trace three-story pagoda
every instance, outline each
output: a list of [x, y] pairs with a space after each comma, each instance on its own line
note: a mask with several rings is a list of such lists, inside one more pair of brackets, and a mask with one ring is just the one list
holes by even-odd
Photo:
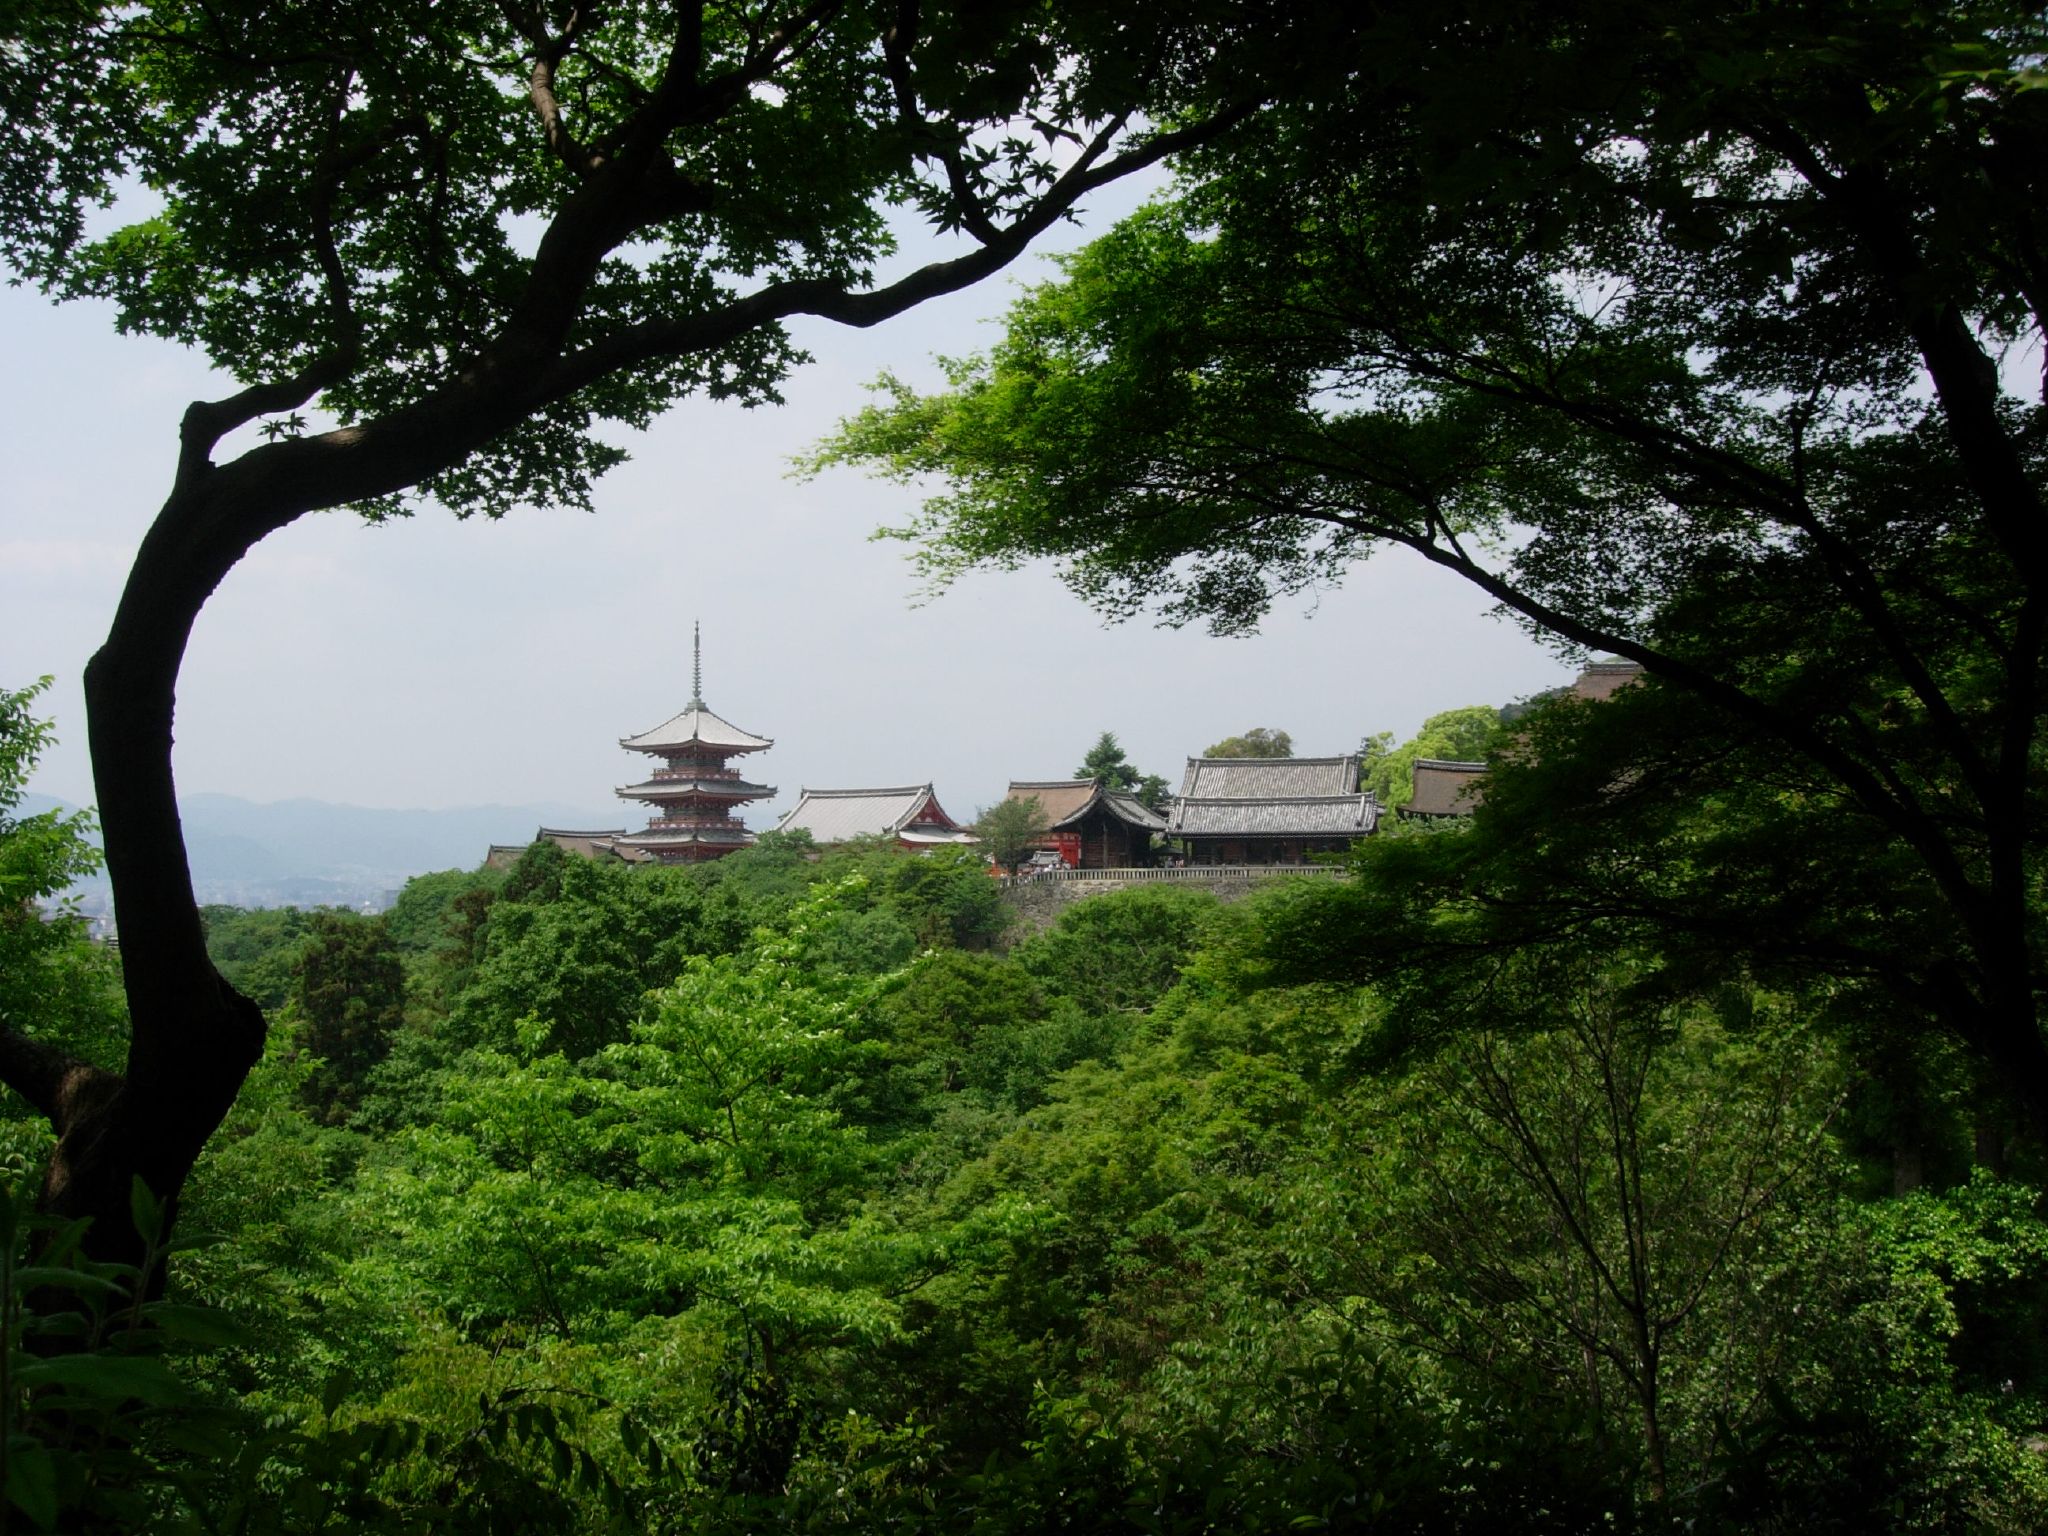
[[703, 702], [701, 683], [701, 635], [693, 641], [693, 696], [683, 712], [645, 733], [620, 740], [623, 748], [650, 754], [661, 761], [646, 781], [617, 789], [622, 798], [649, 803], [655, 813], [644, 832], [614, 839], [617, 847], [642, 851], [669, 863], [692, 863], [718, 858], [752, 844], [756, 839], [735, 814], [747, 803], [774, 796], [775, 788], [751, 782], [728, 763], [735, 756], [769, 749], [773, 742], [740, 729], [709, 710]]

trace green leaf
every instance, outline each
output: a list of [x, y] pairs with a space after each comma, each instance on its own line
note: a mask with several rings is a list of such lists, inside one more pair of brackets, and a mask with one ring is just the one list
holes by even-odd
[[249, 1333], [227, 1313], [219, 1308], [175, 1303], [153, 1303], [143, 1309], [145, 1318], [174, 1338], [209, 1347], [233, 1346], [248, 1343]]
[[135, 1230], [148, 1246], [155, 1247], [161, 1238], [163, 1229], [163, 1205], [138, 1175], [131, 1181], [130, 1208]]
[[16, 1383], [27, 1390], [48, 1385], [70, 1387], [104, 1399], [135, 1399], [154, 1406], [171, 1406], [188, 1400], [189, 1393], [160, 1358], [101, 1354], [84, 1354], [57, 1357], [23, 1364], [15, 1372]]
[[56, 1469], [47, 1451], [38, 1445], [14, 1443], [10, 1446], [5, 1494], [7, 1498], [39, 1527], [48, 1528], [55, 1526], [58, 1518]]
[[42, 1288], [72, 1291], [76, 1294], [123, 1300], [129, 1293], [127, 1287], [108, 1279], [73, 1268], [32, 1265], [16, 1270], [17, 1288], [24, 1292]]

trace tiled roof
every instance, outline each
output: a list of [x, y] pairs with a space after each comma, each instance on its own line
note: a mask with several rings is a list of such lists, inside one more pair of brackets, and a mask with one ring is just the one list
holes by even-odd
[[820, 844], [843, 842], [857, 837], [900, 834], [912, 826], [923, 832], [956, 832], [962, 829], [938, 806], [931, 783], [920, 785], [869, 789], [803, 790], [799, 802], [778, 822], [777, 831], [806, 831]]
[[654, 800], [698, 796], [742, 801], [770, 797], [777, 792], [773, 787], [732, 779], [679, 779], [652, 779], [635, 785], [618, 788], [616, 792], [621, 798]]
[[537, 829], [534, 840], [550, 842], [567, 852], [586, 858], [608, 857], [612, 852], [612, 843], [625, 835], [625, 828], [593, 830], [587, 829], [558, 829], [543, 826]]
[[1183, 797], [1204, 799], [1279, 798], [1352, 795], [1358, 790], [1359, 759], [1354, 755], [1311, 758], [1188, 758], [1180, 793]]
[[1165, 831], [1168, 818], [1145, 806], [1134, 794], [1118, 791], [1104, 793], [1102, 804], [1110, 812], [1131, 825], [1149, 831]]
[[1570, 691], [1573, 697], [1592, 702], [1605, 701], [1620, 689], [1642, 678], [1643, 668], [1637, 663], [1616, 658], [1590, 662], [1572, 685]]
[[1274, 798], [1176, 798], [1170, 830], [1175, 836], [1301, 836], [1324, 837], [1363, 836], [1374, 831], [1378, 808], [1370, 794]]
[[734, 751], [763, 750], [773, 745], [772, 740], [753, 735], [727, 722], [697, 702], [660, 726], [633, 737], [621, 739], [621, 747], [650, 752], [683, 747], [694, 742]]
[[618, 843], [625, 835], [624, 829], [562, 829], [539, 827], [531, 843], [519, 845], [490, 845], [485, 862], [486, 867], [496, 869], [512, 867], [534, 842], [549, 842], [567, 852], [583, 858], [598, 859], [617, 857], [638, 863], [644, 857], [628, 851]]
[[1097, 797], [1098, 781], [1090, 778], [1048, 781], [1010, 781], [1005, 799], [1021, 801], [1036, 799], [1049, 827], [1054, 826], [1087, 809]]
[[1122, 791], [1105, 791], [1096, 779], [1048, 781], [1011, 781], [1006, 796], [1010, 800], [1038, 799], [1050, 829], [1077, 822], [1099, 803], [1110, 814], [1136, 827], [1151, 831], [1165, 830], [1166, 819], [1147, 808], [1132, 794]]
[[1484, 763], [1425, 759], [1417, 759], [1413, 765], [1414, 794], [1406, 805], [1400, 808], [1404, 814], [1441, 816], [1471, 814], [1483, 797]]
[[754, 834], [743, 827], [651, 828], [641, 832], [617, 838], [617, 846], [623, 849], [655, 850], [660, 848], [699, 845], [703, 846], [740, 847], [751, 845], [756, 839]]

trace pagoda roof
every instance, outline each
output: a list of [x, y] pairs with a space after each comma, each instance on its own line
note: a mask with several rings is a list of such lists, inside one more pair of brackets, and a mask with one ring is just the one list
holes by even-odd
[[1164, 831], [1167, 819], [1148, 808], [1130, 792], [1106, 789], [1101, 780], [1090, 778], [1048, 781], [1010, 781], [1005, 799], [1020, 801], [1037, 800], [1051, 830], [1079, 822], [1098, 806], [1110, 815], [1147, 831]]
[[1418, 759], [1413, 764], [1413, 795], [1400, 812], [1412, 816], [1446, 816], [1471, 814], [1483, 797], [1483, 780], [1488, 766], [1482, 762]]
[[755, 834], [742, 826], [725, 827], [651, 828], [617, 839], [618, 847], [650, 851], [668, 847], [699, 845], [735, 848], [751, 845], [756, 839]]
[[1379, 807], [1370, 793], [1326, 796], [1179, 798], [1174, 801], [1170, 830], [1174, 836], [1268, 836], [1353, 837], [1369, 834], [1375, 829]]
[[777, 831], [806, 831], [819, 844], [839, 843], [866, 836], [896, 836], [909, 843], [970, 843], [976, 840], [947, 815], [937, 801], [931, 783], [920, 785], [874, 788], [801, 790], [799, 802], [778, 822]]
[[615, 794], [626, 799], [659, 799], [695, 796], [743, 801], [770, 797], [778, 792], [775, 788], [742, 780], [715, 778], [677, 778], [673, 779], [655, 779], [616, 789]]
[[722, 750], [739, 752], [763, 750], [773, 745], [772, 739], [756, 736], [717, 716], [697, 698], [675, 717], [639, 735], [621, 739], [621, 746], [630, 750], [657, 752], [701, 744]]
[[1249, 799], [1348, 796], [1356, 793], [1359, 780], [1359, 758], [1354, 754], [1324, 757], [1260, 758], [1190, 757], [1187, 764], [1180, 792], [1182, 797], [1202, 799]]

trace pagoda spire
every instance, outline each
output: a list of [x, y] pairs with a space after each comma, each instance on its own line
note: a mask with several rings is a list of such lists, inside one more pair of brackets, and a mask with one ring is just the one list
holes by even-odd
[[702, 710], [704, 706], [701, 685], [701, 621], [693, 621], [693, 689], [689, 708]]

